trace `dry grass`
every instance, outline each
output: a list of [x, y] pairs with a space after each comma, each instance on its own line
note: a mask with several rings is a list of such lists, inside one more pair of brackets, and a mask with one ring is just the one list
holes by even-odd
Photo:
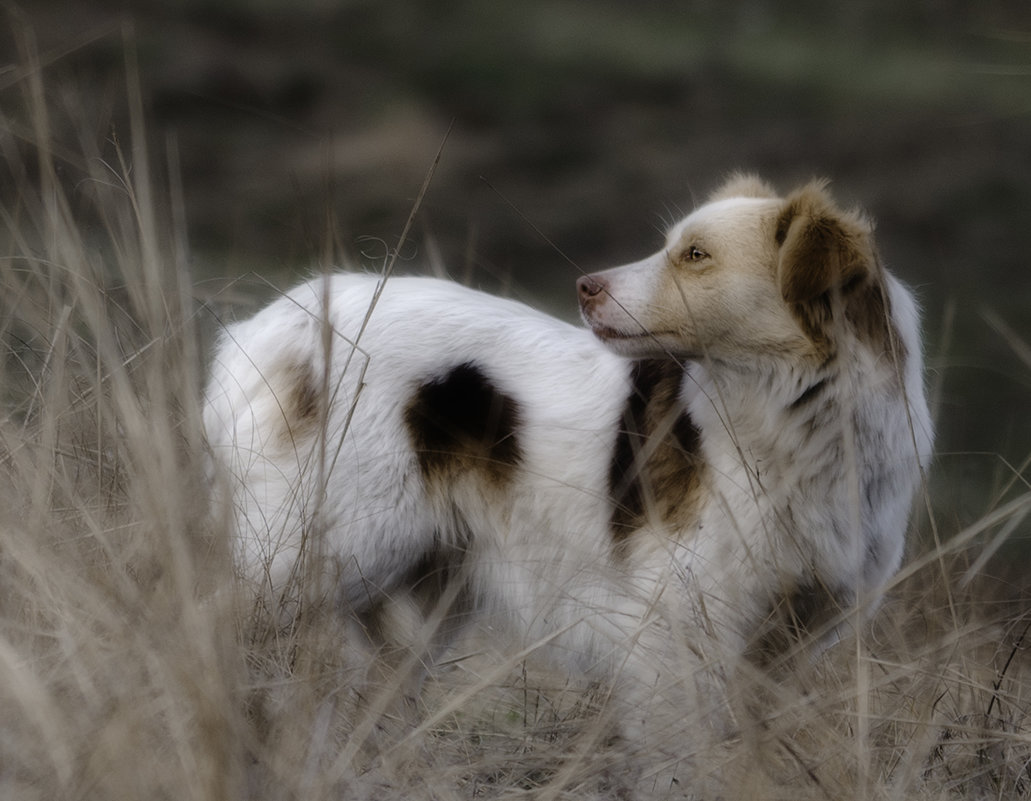
[[[76, 156], [53, 147], [51, 112], [29, 36], [25, 36], [24, 115], [5, 118], [0, 140], [14, 192], [5, 192], [0, 273], [0, 331], [3, 343], [0, 445], [0, 796], [6, 799], [318, 799], [617, 798], [628, 766], [626, 745], [611, 737], [604, 689], [549, 671], [532, 651], [513, 653], [485, 638], [470, 637], [412, 701], [400, 699], [405, 659], [378, 659], [358, 627], [315, 609], [284, 630], [236, 595], [224, 527], [206, 516], [203, 446], [198, 405], [204, 319], [190, 284], [173, 179], [167, 201], [153, 195], [162, 182], [149, 175], [140, 104], [130, 103], [131, 149], [101, 151], [84, 135]], [[1027, 657], [1031, 619], [1016, 592], [969, 573], [984, 535], [1005, 537], [1031, 508], [1031, 494], [1012, 492], [971, 529], [939, 532], [940, 546], [915, 560], [872, 625], [810, 664], [796, 665], [779, 677], [742, 679], [742, 729], [715, 754], [695, 755], [701, 793], [729, 799], [1009, 799], [1031, 796], [1031, 659]], [[65, 163], [87, 179], [65, 184]]]

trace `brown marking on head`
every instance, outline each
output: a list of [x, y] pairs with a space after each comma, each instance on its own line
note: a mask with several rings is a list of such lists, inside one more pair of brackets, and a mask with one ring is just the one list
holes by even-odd
[[789, 196], [777, 221], [775, 236], [780, 247], [778, 278], [783, 298], [789, 303], [804, 303], [812, 301], [831, 290], [861, 279], [872, 270], [874, 262], [871, 224], [857, 211], [843, 212], [835, 206], [826, 189], [826, 182], [811, 182]]
[[405, 424], [423, 476], [428, 482], [453, 481], [461, 474], [477, 473], [495, 485], [507, 482], [523, 457], [518, 432], [521, 422], [521, 411], [518, 402], [499, 390], [477, 365], [459, 364], [444, 376], [419, 385], [404, 411]]
[[814, 181], [788, 195], [777, 219], [774, 237], [779, 247], [777, 278], [782, 296], [807, 334], [825, 354], [834, 352], [835, 328], [847, 322], [858, 338], [877, 351], [890, 352], [898, 337], [892, 337], [890, 307], [873, 241], [873, 224], [858, 210], [844, 211], [837, 207], [827, 190], [827, 181]]
[[634, 362], [632, 368], [632, 390], [627, 399], [610, 466], [609, 487], [613, 508], [610, 524], [617, 552], [622, 553], [628, 548], [633, 532], [650, 522], [657, 522], [682, 531], [695, 521], [700, 498], [702, 461], [699, 451], [700, 435], [678, 399], [684, 369], [673, 359], [649, 359]]

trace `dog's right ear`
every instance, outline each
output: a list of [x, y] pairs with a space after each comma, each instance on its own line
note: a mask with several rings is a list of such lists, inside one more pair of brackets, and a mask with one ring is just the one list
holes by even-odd
[[777, 222], [775, 237], [780, 248], [778, 267], [778, 280], [783, 297], [787, 303], [808, 303], [834, 289], [839, 288], [869, 273], [874, 265], [871, 224], [861, 213], [839, 210], [828, 193], [825, 181], [814, 181], [789, 195]]

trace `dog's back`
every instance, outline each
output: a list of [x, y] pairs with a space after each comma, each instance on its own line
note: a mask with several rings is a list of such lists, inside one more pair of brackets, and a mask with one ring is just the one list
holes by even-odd
[[599, 565], [608, 558], [608, 490], [611, 455], [630, 385], [630, 365], [604, 348], [591, 334], [517, 304], [432, 278], [395, 278], [381, 289], [373, 276], [339, 274], [302, 285], [249, 320], [228, 327], [218, 346], [207, 391], [205, 422], [216, 463], [226, 468], [241, 567], [250, 578], [275, 594], [285, 589], [305, 548], [330, 561], [336, 591], [349, 609], [362, 612], [416, 579], [420, 565], [440, 566], [442, 556], [477, 565], [470, 576], [481, 597], [532, 625], [536, 616], [526, 612], [550, 592], [558, 599], [569, 595], [584, 564]]

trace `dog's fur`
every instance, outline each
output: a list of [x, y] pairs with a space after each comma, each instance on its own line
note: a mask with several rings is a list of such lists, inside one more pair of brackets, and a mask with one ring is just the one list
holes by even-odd
[[250, 320], [227, 327], [218, 346], [207, 391], [205, 421], [212, 450], [228, 479], [241, 568], [273, 598], [284, 591], [303, 551], [314, 549], [331, 563], [334, 591], [344, 610], [363, 615], [409, 589], [461, 581], [463, 610], [490, 617], [527, 641], [548, 640], [581, 666], [627, 678], [634, 736], [646, 736], [652, 693], [664, 704], [705, 700], [683, 688], [727, 654], [766, 664], [806, 630], [828, 634], [850, 608], [871, 606], [900, 563], [909, 509], [931, 450], [931, 424], [924, 395], [918, 313], [911, 295], [877, 260], [868, 219], [837, 207], [821, 181], [781, 198], [754, 177], [735, 176], [670, 232], [661, 251], [643, 261], [581, 278], [578, 287], [586, 329], [573, 327], [518, 304], [434, 279], [338, 274], [301, 285]]

